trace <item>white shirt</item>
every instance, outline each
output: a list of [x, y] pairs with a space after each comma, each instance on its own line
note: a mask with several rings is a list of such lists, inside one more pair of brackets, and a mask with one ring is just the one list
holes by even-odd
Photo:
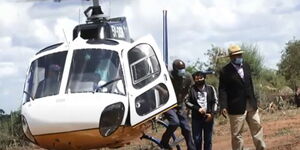
[[244, 71], [242, 65], [240, 66], [233, 63], [232, 64], [242, 79], [244, 79]]
[[203, 86], [202, 91], [198, 91], [197, 94], [197, 102], [201, 108], [207, 109], [207, 93], [205, 90], [204, 92], [205, 86]]

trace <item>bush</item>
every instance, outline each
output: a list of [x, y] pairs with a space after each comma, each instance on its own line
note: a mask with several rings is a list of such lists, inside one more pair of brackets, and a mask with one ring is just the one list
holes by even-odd
[[19, 146], [23, 146], [28, 145], [29, 142], [25, 136], [22, 129], [21, 116], [20, 111], [15, 111], [17, 112], [11, 112], [11, 114], [9, 115], [1, 115], [0, 118], [0, 131], [1, 129], [0, 136], [0, 149], [6, 149], [9, 147], [14, 146], [12, 147]]

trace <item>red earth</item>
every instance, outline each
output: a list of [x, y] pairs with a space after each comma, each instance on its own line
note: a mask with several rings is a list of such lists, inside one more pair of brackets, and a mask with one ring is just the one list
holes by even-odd
[[[277, 111], [274, 113], [270, 113], [262, 111], [260, 114], [264, 131], [264, 137], [268, 150], [300, 150], [300, 108], [298, 109], [282, 111]], [[213, 150], [231, 150], [231, 140], [230, 129], [228, 120], [227, 120], [222, 117], [220, 117], [215, 120], [214, 134], [213, 137]], [[121, 148], [123, 150], [127, 150], [129, 149], [134, 150], [138, 149], [141, 150], [160, 149], [156, 145], [148, 141], [136, 139], [131, 145]], [[249, 129], [247, 125], [245, 125], [243, 134], [245, 146], [246, 150], [255, 150], [255, 148], [251, 138]], [[153, 135], [158, 138], [159, 138], [165, 130], [160, 130], [157, 132], [152, 132]], [[180, 144], [183, 150], [186, 150], [185, 142], [181, 142]], [[177, 129], [176, 134], [180, 136], [180, 129]]]

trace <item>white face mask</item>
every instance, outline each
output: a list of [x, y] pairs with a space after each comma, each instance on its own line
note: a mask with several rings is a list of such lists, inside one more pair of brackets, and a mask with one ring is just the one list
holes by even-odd
[[179, 69], [178, 72], [178, 76], [180, 76], [181, 77], [185, 75], [185, 69]]

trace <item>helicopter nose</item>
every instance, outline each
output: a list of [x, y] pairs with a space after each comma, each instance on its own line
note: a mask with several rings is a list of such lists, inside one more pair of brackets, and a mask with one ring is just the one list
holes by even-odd
[[31, 132], [26, 119], [23, 115], [21, 116], [22, 124], [23, 131], [25, 135], [31, 142], [36, 143], [36, 142]]

